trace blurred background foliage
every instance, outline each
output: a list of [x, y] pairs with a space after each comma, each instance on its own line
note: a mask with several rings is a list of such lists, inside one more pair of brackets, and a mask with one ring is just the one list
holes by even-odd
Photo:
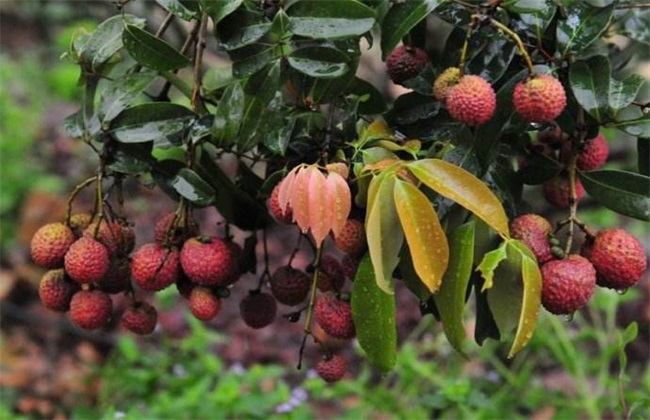
[[[45, 221], [58, 218], [65, 207], [66, 194], [96, 163], [87, 147], [64, 137], [61, 121], [76, 109], [78, 66], [59, 58], [74, 31], [81, 26], [89, 30], [116, 10], [110, 2], [5, 1], [0, 2], [0, 294], [3, 323], [0, 345], [0, 418], [44, 417], [53, 418], [351, 418], [650, 418], [650, 384], [649, 349], [650, 297], [647, 278], [623, 296], [609, 290], [598, 290], [593, 302], [570, 321], [543, 313], [536, 333], [528, 348], [513, 360], [507, 360], [503, 347], [494, 342], [470, 350], [466, 361], [449, 347], [439, 325], [428, 315], [418, 323], [411, 320], [400, 322], [401, 349], [395, 371], [382, 377], [365, 363], [356, 363], [344, 381], [332, 386], [326, 384], [309, 369], [296, 370], [294, 364], [274, 354], [238, 361], [224, 350], [233, 340], [236, 323], [223, 321], [218, 330], [192, 319], [164, 293], [157, 298], [170, 319], [150, 338], [136, 338], [113, 329], [105, 332], [84, 333], [73, 327], [64, 317], [47, 312], [38, 306], [36, 291], [40, 271], [30, 265], [27, 250], [30, 235]], [[580, 214], [583, 220], [594, 227], [624, 226], [648, 244], [648, 224], [615, 215], [587, 201]], [[613, 152], [611, 165], [624, 167], [636, 161], [632, 145], [608, 136]], [[378, 84], [384, 83], [387, 95], [396, 95], [371, 49], [363, 68]], [[129, 210], [144, 217], [165, 199], [149, 191], [144, 199], [135, 200]], [[147, 16], [154, 22], [165, 17], [153, 2], [138, 1], [132, 12]], [[558, 219], [531, 188], [526, 197], [533, 208], [552, 219]], [[285, 320], [277, 320], [273, 334], [294, 335]], [[256, 345], [265, 346], [270, 336], [264, 335]], [[361, 361], [358, 345], [352, 350]], [[287, 350], [297, 354], [297, 347]]]

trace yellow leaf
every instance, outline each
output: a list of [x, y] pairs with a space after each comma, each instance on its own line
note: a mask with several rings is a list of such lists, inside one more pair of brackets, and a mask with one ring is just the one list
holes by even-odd
[[397, 211], [411, 254], [416, 273], [431, 292], [436, 292], [440, 286], [449, 262], [449, 250], [447, 239], [432, 205], [425, 195], [415, 186], [407, 182], [397, 179], [394, 188], [394, 198]]
[[317, 247], [320, 247], [330, 230], [330, 219], [328, 215], [331, 211], [329, 204], [328, 195], [326, 187], [326, 178], [317, 168], [313, 167], [309, 169], [311, 173], [309, 180], [308, 189], [309, 205], [308, 203], [309, 228], [314, 239]]
[[508, 239], [509, 235], [508, 219], [499, 199], [482, 181], [469, 172], [451, 163], [438, 159], [424, 159], [410, 162], [407, 166], [420, 181], [439, 194], [454, 201], [478, 216], [503, 237]]
[[392, 130], [388, 126], [385, 121], [381, 119], [378, 119], [374, 121], [367, 127], [362, 136], [362, 140], [364, 143], [368, 141], [379, 139], [394, 139], [395, 137]]
[[327, 208], [327, 213], [325, 217], [328, 221], [329, 228], [331, 229], [335, 236], [339, 234], [345, 223], [348, 218], [351, 208], [351, 193], [348, 185], [344, 178], [338, 172], [329, 172], [324, 188], [327, 198], [326, 202]]

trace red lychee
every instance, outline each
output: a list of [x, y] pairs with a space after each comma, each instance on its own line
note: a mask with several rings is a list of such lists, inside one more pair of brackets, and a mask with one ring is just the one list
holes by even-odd
[[[568, 178], [564, 176], [559, 176], [547, 181], [543, 184], [543, 193], [546, 200], [555, 207], [561, 209], [566, 209], [570, 207], [569, 198], [570, 195]], [[576, 202], [579, 202], [584, 195], [585, 191], [580, 180], [576, 178], [575, 182], [576, 194]]]
[[348, 302], [337, 298], [333, 293], [325, 293], [319, 297], [316, 301], [314, 313], [316, 321], [326, 333], [336, 338], [348, 339], [353, 338], [356, 334], [354, 323], [352, 317], [351, 307]]
[[585, 258], [579, 255], [573, 254], [562, 260], [553, 260], [544, 264], [541, 269], [543, 281], [542, 288], [542, 305], [550, 312], [554, 314], [571, 314], [585, 305], [594, 293], [596, 282], [596, 271], [591, 263]]
[[445, 102], [450, 89], [458, 83], [460, 79], [460, 69], [457, 67], [450, 67], [445, 70], [438, 76], [434, 82], [433, 87], [433, 93], [437, 100]]
[[429, 60], [427, 52], [420, 48], [401, 45], [393, 50], [388, 57], [386, 63], [387, 72], [391, 80], [397, 84], [401, 84], [408, 80], [413, 78], [419, 74], [426, 66]]
[[447, 110], [452, 117], [462, 123], [474, 126], [483, 124], [490, 120], [494, 113], [496, 106], [496, 96], [492, 87], [488, 81], [479, 76], [473, 75], [468, 75], [462, 77], [457, 84], [448, 91], [446, 102]]
[[620, 290], [625, 290], [638, 282], [647, 268], [647, 257], [643, 246], [639, 240], [623, 229], [614, 228], [600, 231], [596, 236], [592, 243], [586, 243], [582, 252], [591, 262], [594, 266], [598, 275], [597, 282], [599, 286]]
[[105, 276], [99, 281], [98, 285], [100, 289], [110, 294], [120, 293], [127, 290], [130, 282], [131, 268], [128, 258], [117, 258], [112, 261], [109, 269]]
[[32, 238], [30, 245], [31, 256], [33, 261], [41, 267], [50, 269], [63, 267], [64, 263], [64, 257], [71, 245], [75, 242], [76, 238], [73, 232], [69, 227], [62, 223], [50, 223], [38, 229]]
[[99, 283], [109, 270], [110, 266], [110, 257], [108, 249], [99, 242], [89, 237], [84, 236], [75, 241], [70, 247], [65, 256], [64, 263], [66, 272], [71, 278], [80, 283]]
[[279, 200], [279, 191], [280, 183], [278, 183], [273, 189], [271, 194], [267, 202], [267, 205], [269, 212], [274, 219], [279, 222], [285, 224], [292, 224], [293, 213], [292, 209], [289, 204], [285, 211], [283, 211], [280, 205]]
[[527, 214], [518, 217], [511, 222], [510, 228], [512, 237], [521, 240], [535, 255], [540, 265], [552, 259], [551, 247], [548, 240], [548, 235], [551, 234], [553, 229], [549, 221], [541, 216], [534, 214]]
[[252, 328], [257, 329], [263, 328], [269, 325], [274, 321], [277, 311], [277, 305], [273, 296], [267, 293], [257, 291], [249, 293], [240, 303], [240, 315], [245, 323]]
[[[82, 236], [87, 237], [94, 238], [107, 247], [111, 255], [117, 255], [118, 253], [122, 255], [126, 255], [132, 250], [127, 248], [132, 245], [131, 244], [126, 236], [128, 234], [123, 226], [117, 222], [102, 220], [98, 228], [98, 222], [92, 222], [84, 231]], [[133, 235], [133, 244], [135, 239]]]
[[72, 296], [79, 290], [79, 285], [67, 279], [63, 269], [57, 269], [46, 272], [43, 276], [40, 282], [38, 291], [40, 299], [44, 306], [51, 310], [59, 312], [64, 312], [69, 309]]
[[560, 81], [552, 76], [540, 73], [518, 83], [515, 87], [513, 95], [513, 104], [517, 112], [526, 120], [530, 122], [543, 123], [551, 121], [560, 115], [566, 105], [566, 96], [565, 91]]
[[360, 262], [358, 258], [350, 255], [345, 255], [342, 260], [341, 263], [342, 270], [346, 278], [351, 279], [349, 280], [354, 281], [357, 271], [359, 263]]
[[135, 302], [130, 306], [128, 307], [122, 315], [121, 324], [124, 328], [138, 335], [148, 335], [152, 333], [156, 327], [158, 316], [155, 307], [146, 302]]
[[87, 213], [78, 213], [71, 216], [69, 224], [72, 230], [77, 238], [82, 236], [84, 231], [90, 224], [92, 220], [92, 216]]
[[220, 311], [221, 303], [219, 299], [212, 291], [207, 288], [199, 286], [195, 286], [192, 290], [189, 296], [188, 305], [191, 312], [198, 320], [207, 321], [217, 316]]
[[609, 153], [608, 143], [603, 134], [598, 134], [596, 137], [588, 141], [583, 150], [578, 154], [576, 162], [578, 169], [585, 171], [589, 171], [601, 168], [606, 163]]
[[342, 251], [353, 256], [358, 256], [364, 252], [366, 248], [366, 237], [364, 224], [355, 219], [348, 219], [339, 233], [334, 238], [335, 245]]
[[180, 275], [179, 253], [175, 248], [167, 249], [161, 247], [155, 243], [150, 243], [142, 246], [133, 254], [131, 266], [131, 275], [135, 283], [142, 289], [148, 291], [158, 291], [164, 289], [176, 281]]
[[189, 239], [185, 242], [181, 251], [181, 263], [183, 271], [190, 279], [192, 282], [203, 285], [219, 285], [223, 286], [229, 284], [232, 280], [233, 273], [237, 268], [238, 263], [228, 245], [221, 238], [213, 237], [204, 241], [199, 238], [193, 238]]
[[320, 266], [317, 278], [317, 286], [320, 291], [324, 292], [341, 290], [345, 282], [345, 275], [339, 261], [331, 255], [326, 255], [321, 258]]
[[[182, 217], [179, 217], [173, 230], [171, 228], [176, 214], [172, 212], [167, 214], [157, 221], [154, 228], [154, 238], [155, 242], [161, 245], [175, 245], [180, 246], [188, 239], [199, 234], [199, 227], [195, 220], [191, 217], [188, 217], [186, 222]], [[165, 244], [165, 240], [169, 240], [169, 244]], [[169, 238], [166, 237], [169, 232]]]
[[328, 383], [338, 382], [343, 378], [347, 369], [347, 364], [345, 359], [339, 354], [336, 354], [328, 358], [324, 358], [317, 363], [316, 370], [319, 376]]
[[73, 295], [70, 305], [70, 316], [73, 322], [77, 324], [81, 328], [90, 330], [100, 328], [106, 325], [110, 319], [112, 312], [112, 301], [108, 294], [99, 290], [81, 290]]
[[291, 306], [297, 305], [305, 300], [309, 292], [311, 283], [311, 279], [302, 271], [289, 266], [282, 266], [277, 269], [270, 278], [270, 283], [273, 296], [281, 303]]

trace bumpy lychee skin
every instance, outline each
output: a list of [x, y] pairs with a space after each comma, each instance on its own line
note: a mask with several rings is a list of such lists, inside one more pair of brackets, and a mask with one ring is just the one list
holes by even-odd
[[366, 248], [366, 237], [364, 225], [359, 221], [355, 219], [348, 219], [339, 233], [334, 238], [335, 245], [342, 251], [353, 256], [358, 256], [364, 252]]
[[82, 236], [84, 231], [90, 224], [92, 220], [92, 216], [87, 213], [78, 213], [71, 216], [69, 224], [74, 233], [77, 238]]
[[345, 255], [341, 262], [341, 266], [344, 274], [346, 278], [351, 279], [349, 280], [354, 281], [358, 268], [359, 262], [360, 262], [359, 258], [351, 255]]
[[[570, 207], [569, 198], [570, 194], [568, 177], [560, 176], [547, 181], [543, 185], [543, 194], [547, 201], [555, 207], [559, 209], [566, 209]], [[585, 192], [581, 182], [577, 177], [575, 182], [576, 190], [576, 201], [579, 202], [583, 197]]]
[[623, 229], [606, 229], [598, 233], [592, 244], [587, 245], [589, 251], [583, 253], [593, 263], [598, 275], [597, 284], [600, 286], [620, 290], [625, 290], [638, 282], [647, 268], [647, 257], [643, 246], [639, 240]]
[[326, 293], [319, 297], [316, 302], [314, 312], [316, 321], [326, 333], [336, 338], [347, 339], [353, 338], [356, 334], [356, 332], [352, 317], [351, 307], [349, 303], [343, 300], [337, 298], [334, 294]]
[[38, 229], [32, 238], [30, 248], [32, 260], [41, 267], [50, 269], [63, 267], [64, 263], [64, 257], [71, 245], [75, 242], [76, 238], [72, 230], [63, 223], [50, 223]]
[[159, 291], [164, 289], [176, 281], [180, 275], [179, 253], [175, 248], [167, 249], [163, 248], [153, 242], [142, 246], [132, 255], [131, 274], [134, 282], [142, 289], [148, 291]]
[[71, 245], [65, 256], [65, 269], [69, 276], [76, 281], [83, 284], [100, 282], [110, 269], [110, 257], [108, 249], [99, 242], [89, 237], [84, 237], [80, 238]]
[[93, 222], [84, 230], [83, 235], [85, 237], [95, 238], [95, 232], [97, 232], [96, 240], [105, 245], [109, 251], [111, 255], [116, 255], [119, 253], [126, 255], [128, 245], [123, 226], [116, 222], [103, 220], [97, 229], [98, 222]]
[[59, 312], [64, 312], [69, 309], [72, 296], [79, 290], [79, 286], [67, 279], [63, 269], [51, 270], [45, 273], [40, 282], [38, 291], [40, 299], [44, 306], [51, 310]]
[[566, 105], [566, 94], [561, 82], [552, 76], [544, 74], [539, 74], [518, 83], [515, 87], [513, 95], [513, 104], [517, 112], [526, 120], [530, 122], [541, 123], [552, 121], [561, 114]]
[[310, 290], [311, 280], [307, 274], [302, 271], [290, 266], [282, 266], [277, 269], [270, 278], [270, 283], [273, 296], [281, 303], [290, 306], [297, 305], [305, 300]]
[[335, 354], [328, 359], [326, 358], [319, 361], [316, 367], [316, 370], [319, 376], [328, 383], [339, 382], [344, 376], [347, 369], [347, 361], [339, 354]]
[[121, 325], [126, 329], [138, 335], [148, 335], [152, 333], [156, 327], [158, 316], [155, 307], [146, 302], [137, 302], [128, 307], [122, 315], [121, 320]]
[[609, 149], [607, 141], [603, 134], [599, 134], [587, 143], [582, 151], [578, 154], [576, 162], [578, 168], [583, 171], [589, 171], [601, 168], [606, 163], [609, 153]]
[[115, 294], [123, 292], [127, 289], [130, 283], [131, 267], [128, 259], [124, 258], [117, 258], [112, 261], [109, 269], [105, 276], [99, 281], [98, 285], [100, 289], [110, 294]]
[[488, 81], [479, 76], [473, 75], [468, 75], [462, 77], [457, 84], [448, 91], [446, 102], [447, 109], [451, 116], [458, 121], [468, 125], [475, 126], [483, 124], [490, 120], [494, 113], [496, 106], [496, 96], [492, 87]]
[[511, 222], [510, 228], [512, 237], [520, 240], [534, 253], [539, 263], [542, 264], [552, 259], [553, 257], [548, 239], [548, 235], [552, 233], [553, 228], [549, 221], [541, 216], [534, 214], [527, 214], [518, 217]]
[[91, 330], [100, 328], [106, 325], [110, 319], [112, 312], [112, 301], [108, 294], [99, 290], [81, 290], [73, 295], [70, 305], [70, 316], [73, 322], [77, 324], [80, 328]]
[[252, 328], [257, 329], [263, 328], [271, 324], [275, 319], [277, 311], [277, 305], [273, 296], [267, 293], [261, 292], [252, 292], [240, 302], [240, 315], [245, 323]]
[[[172, 212], [167, 214], [157, 221], [154, 228], [154, 238], [155, 242], [161, 245], [165, 245], [165, 240], [170, 242], [166, 245], [180, 245], [190, 238], [199, 234], [199, 226], [193, 218], [188, 218], [187, 225], [182, 218], [176, 221], [176, 229], [170, 230], [172, 223], [174, 223], [175, 213]], [[169, 233], [170, 237], [168, 238], [165, 236]]]
[[585, 258], [579, 255], [573, 254], [562, 260], [555, 260], [545, 263], [541, 269], [543, 282], [542, 287], [542, 305], [550, 312], [554, 314], [571, 314], [585, 305], [594, 293], [596, 282], [596, 271], [593, 265]]
[[189, 239], [185, 242], [181, 251], [181, 263], [183, 271], [190, 279], [192, 282], [203, 285], [227, 285], [232, 279], [232, 274], [236, 268], [237, 263], [231, 250], [222, 239], [213, 237], [203, 242], [198, 238], [193, 238]]
[[458, 83], [460, 79], [460, 69], [457, 67], [450, 67], [445, 70], [438, 76], [434, 82], [433, 87], [433, 93], [436, 98], [440, 101], [445, 101], [450, 89]]
[[267, 205], [269, 212], [274, 219], [280, 223], [285, 224], [291, 224], [293, 217], [293, 213], [292, 209], [290, 205], [283, 211], [280, 205], [279, 200], [279, 192], [280, 182], [274, 188], [272, 192], [267, 201]]
[[208, 321], [217, 316], [221, 308], [221, 303], [217, 296], [210, 290], [202, 286], [198, 286], [193, 288], [189, 296], [188, 302], [188, 306], [192, 314], [198, 319], [204, 321]]
[[429, 60], [427, 53], [422, 48], [412, 47], [402, 45], [396, 48], [392, 51], [387, 59], [386, 64], [387, 71], [390, 78], [394, 83], [401, 84], [406, 81], [415, 77], [425, 68]]
[[336, 291], [340, 291], [345, 282], [345, 275], [341, 266], [341, 265], [337, 259], [330, 255], [326, 255], [321, 258], [320, 267], [317, 278], [317, 287], [321, 292]]

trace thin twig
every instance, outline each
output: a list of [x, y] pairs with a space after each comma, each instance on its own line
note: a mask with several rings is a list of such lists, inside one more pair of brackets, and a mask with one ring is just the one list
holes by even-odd
[[307, 338], [311, 333], [311, 325], [313, 317], [317, 286], [318, 273], [322, 254], [322, 247], [318, 247], [316, 253], [314, 264], [314, 270], [312, 276], [312, 281], [306, 319], [303, 330], [304, 334], [299, 352], [299, 359], [297, 369], [301, 369], [302, 363], [302, 358]]

